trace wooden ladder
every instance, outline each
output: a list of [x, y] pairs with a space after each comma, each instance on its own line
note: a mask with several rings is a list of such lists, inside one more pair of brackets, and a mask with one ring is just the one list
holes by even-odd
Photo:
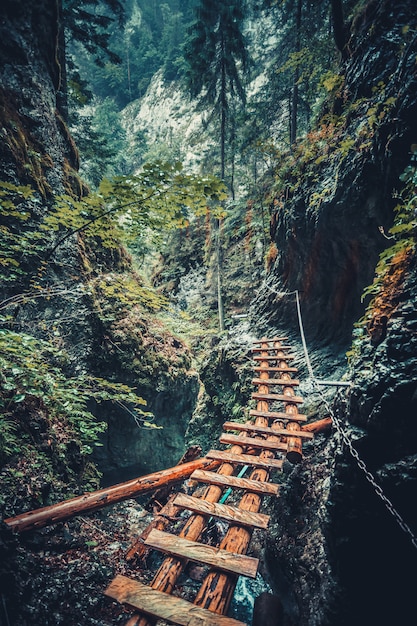
[[[312, 439], [313, 433], [300, 430], [300, 422], [306, 421], [306, 416], [298, 413], [298, 406], [302, 401], [293, 390], [300, 382], [290, 376], [298, 370], [287, 365], [293, 357], [288, 354], [289, 346], [281, 344], [286, 338], [275, 337], [271, 339], [263, 338], [255, 342], [253, 348], [256, 377], [252, 381], [258, 390], [251, 397], [257, 401], [257, 408], [248, 412], [255, 421], [245, 422], [225, 422], [219, 442], [231, 446], [225, 450], [210, 450], [205, 457], [222, 463], [215, 471], [197, 470], [190, 477], [195, 485], [206, 485], [203, 493], [199, 487], [190, 495], [179, 493], [169, 505], [171, 512], [188, 511], [190, 515], [177, 535], [153, 527], [144, 541], [147, 548], [155, 549], [167, 555], [155, 575], [150, 586], [124, 576], [116, 576], [105, 591], [107, 596], [140, 611], [127, 621], [127, 626], [152, 626], [158, 618], [173, 624], [187, 626], [245, 626], [242, 622], [226, 616], [236, 584], [238, 576], [256, 577], [259, 560], [247, 555], [253, 529], [267, 529], [269, 516], [260, 512], [263, 497], [278, 497], [279, 485], [269, 481], [271, 472], [282, 470], [284, 452], [290, 462], [300, 462], [302, 452], [302, 439]], [[174, 595], [176, 582], [190, 560], [211, 567], [192, 603]], [[203, 534], [209, 518], [216, 518], [228, 523], [228, 529], [217, 546], [205, 544]], [[242, 494], [238, 506], [223, 503], [225, 491], [240, 490]], [[236, 475], [241, 467], [251, 470], [248, 478]], [[282, 458], [275, 458], [277, 452]]]

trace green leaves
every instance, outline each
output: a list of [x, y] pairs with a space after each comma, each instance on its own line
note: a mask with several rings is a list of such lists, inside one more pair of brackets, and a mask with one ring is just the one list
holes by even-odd
[[180, 162], [174, 163], [158, 161], [145, 164], [141, 173], [135, 176], [118, 176], [110, 180], [104, 179], [96, 192], [78, 201], [68, 195], [58, 196], [54, 209], [44, 219], [40, 229], [47, 231], [68, 231], [54, 247], [53, 251], [67, 238], [77, 232], [84, 231], [87, 237], [99, 237], [102, 246], [109, 248], [118, 247], [121, 241], [128, 245], [139, 240], [156, 240], [161, 231], [186, 226], [191, 216], [204, 214], [208, 203], [216, 216], [221, 210], [221, 201], [227, 197], [222, 183], [213, 176], [200, 176], [184, 173]]
[[59, 432], [64, 442], [75, 438], [80, 442], [81, 452], [90, 455], [94, 446], [99, 445], [99, 436], [106, 428], [106, 424], [98, 420], [88, 407], [91, 400], [114, 403], [126, 410], [132, 415], [139, 426], [150, 422], [153, 415], [142, 409], [147, 403], [127, 385], [84, 374], [77, 376], [69, 376], [65, 374], [66, 360], [65, 354], [47, 342], [38, 340], [29, 335], [0, 329], [0, 399], [3, 415], [0, 421], [0, 456], [7, 456], [16, 450], [15, 432], [17, 432], [17, 424], [14, 420], [14, 408], [25, 401], [32, 402], [36, 399], [43, 412], [47, 413], [53, 438]]

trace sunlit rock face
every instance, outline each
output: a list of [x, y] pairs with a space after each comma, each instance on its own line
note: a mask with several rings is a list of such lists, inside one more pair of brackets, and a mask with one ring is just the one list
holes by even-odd
[[[417, 491], [417, 440], [416, 403], [417, 391], [416, 296], [416, 260], [411, 250], [393, 267], [363, 334], [355, 330], [353, 350], [348, 364], [341, 348], [351, 342], [353, 324], [364, 312], [366, 303], [361, 302], [362, 289], [372, 282], [379, 253], [394, 242], [385, 238], [392, 223], [396, 191], [402, 187], [400, 176], [410, 162], [410, 151], [417, 135], [416, 38], [405, 38], [409, 24], [416, 23], [414, 2], [380, 2], [371, 2], [353, 25], [349, 57], [341, 70], [345, 76], [345, 96], [351, 104], [340, 143], [350, 138], [356, 143], [342, 157], [333, 147], [327, 158], [311, 168], [307, 163], [294, 191], [274, 212], [273, 231], [279, 254], [267, 283], [276, 291], [299, 289], [306, 335], [313, 340], [313, 361], [318, 377], [326, 370], [324, 350], [339, 344], [347, 378], [352, 381], [352, 389], [341, 389], [334, 400], [327, 390], [327, 406], [318, 394], [316, 416], [334, 415], [343, 426], [351, 444], [343, 443], [335, 427], [330, 435], [318, 435], [314, 444], [304, 445], [306, 460], [294, 469], [287, 468], [286, 485], [276, 505], [274, 539], [269, 540], [266, 558], [278, 593], [284, 602], [289, 624], [331, 626], [406, 623], [414, 613], [413, 585], [409, 572], [416, 571], [417, 551], [412, 541], [417, 531], [417, 516], [414, 504]], [[253, 304], [253, 324], [266, 331], [289, 326], [290, 335], [298, 329], [293, 301], [265, 287]], [[356, 142], [365, 124], [369, 125], [373, 110], [384, 111], [363, 146]], [[338, 115], [342, 114], [346, 105], [339, 101]], [[355, 449], [365, 466], [358, 465]], [[380, 484], [385, 502], [378, 496]], [[340, 378], [340, 370], [329, 378]]]
[[[356, 19], [350, 45], [350, 56], [340, 69], [343, 86], [326, 113], [340, 125], [339, 130], [330, 126], [322, 127], [322, 150], [309, 160], [301, 154], [272, 210], [271, 230], [279, 253], [267, 282], [277, 291], [299, 289], [306, 324], [311, 337], [323, 341], [349, 341], [353, 322], [362, 315], [364, 308], [361, 299], [363, 288], [371, 283], [379, 253], [389, 244], [380, 228], [387, 232], [392, 223], [397, 191], [401, 188], [400, 176], [410, 159], [410, 147], [415, 141], [417, 130], [417, 97], [412, 38], [404, 39], [403, 31], [413, 19], [412, 8], [408, 2], [403, 2], [398, 10], [389, 2], [385, 8], [377, 1], [368, 15], [367, 10]], [[262, 314], [265, 324], [275, 325], [287, 318], [290, 304], [265, 287], [256, 301], [256, 315]]]

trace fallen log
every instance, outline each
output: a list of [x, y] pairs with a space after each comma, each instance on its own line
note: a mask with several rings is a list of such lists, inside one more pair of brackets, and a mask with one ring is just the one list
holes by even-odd
[[302, 425], [301, 430], [307, 432], [317, 433], [322, 432], [330, 428], [332, 424], [332, 420], [330, 417], [328, 417], [310, 423]]
[[182, 481], [187, 478], [197, 469], [203, 469], [214, 468], [220, 465], [219, 461], [203, 458], [150, 474], [94, 492], [88, 493], [45, 507], [27, 512], [4, 520], [5, 524], [15, 532], [21, 532], [43, 527], [70, 519], [72, 517], [99, 509], [165, 486]]
[[144, 561], [150, 550], [150, 548], [145, 545], [145, 541], [153, 529], [161, 531], [177, 516], [181, 509], [173, 504], [176, 494], [172, 494], [168, 500], [168, 501], [153, 520], [135, 540], [125, 555], [128, 562], [135, 559]]

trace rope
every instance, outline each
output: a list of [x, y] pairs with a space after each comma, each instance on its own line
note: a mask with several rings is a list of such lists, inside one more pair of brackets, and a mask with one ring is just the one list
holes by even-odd
[[315, 378], [314, 374], [308, 352], [304, 331], [301, 313], [299, 295], [298, 291], [295, 292], [296, 298], [296, 302], [298, 319], [302, 343], [308, 370], [311, 378], [314, 382]]
[[296, 297], [296, 302], [298, 321], [303, 348], [308, 371], [311, 379], [313, 381], [317, 384], [323, 386], [331, 386], [350, 387], [352, 382], [346, 381], [333, 381], [319, 380], [315, 378], [309, 355], [303, 326], [300, 303], [299, 294], [298, 290], [290, 291], [292, 292], [277, 291], [272, 288], [265, 282], [264, 285], [272, 292], [281, 297], [295, 295]]
[[277, 292], [271, 288], [265, 283], [268, 288], [279, 295], [296, 295], [296, 301], [298, 320], [300, 332], [305, 358], [312, 383], [315, 387], [332, 419], [340, 438], [347, 447], [352, 456], [379, 498], [381, 499], [387, 509], [395, 519], [402, 530], [409, 535], [413, 546], [417, 549], [417, 537], [385, 494], [373, 475], [368, 469], [356, 450], [353, 446], [350, 439], [329, 403], [320, 386], [329, 384], [338, 385], [347, 385], [351, 386], [351, 382], [347, 383], [340, 381], [320, 381], [315, 378], [308, 352], [303, 325], [298, 290], [294, 292]]
[[[229, 487], [225, 492], [219, 501], [219, 503], [223, 503], [227, 500], [229, 496], [232, 492], [232, 488]], [[245, 465], [239, 472], [237, 477], [240, 478], [245, 474], [249, 467], [248, 465]]]

